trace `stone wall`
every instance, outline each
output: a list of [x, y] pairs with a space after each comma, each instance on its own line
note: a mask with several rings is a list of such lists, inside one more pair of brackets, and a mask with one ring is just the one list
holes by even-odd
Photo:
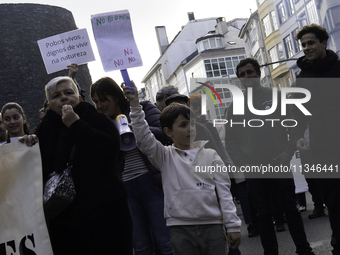
[[[45, 97], [44, 87], [48, 81], [57, 76], [67, 76], [68, 72], [65, 70], [48, 75], [43, 62], [37, 42], [38, 40], [58, 34], [77, 29], [72, 13], [64, 8], [54, 6], [35, 4], [0, 4], [0, 107], [9, 102], [17, 102], [22, 106], [26, 114], [31, 131], [34, 131], [39, 122], [39, 109], [42, 108]], [[86, 92], [86, 101], [91, 102], [89, 95], [89, 89], [92, 82], [87, 64], [79, 66], [77, 77], [77, 81]]]

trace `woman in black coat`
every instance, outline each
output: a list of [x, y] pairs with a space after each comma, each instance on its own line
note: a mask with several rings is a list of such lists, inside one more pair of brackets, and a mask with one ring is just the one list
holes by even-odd
[[[120, 159], [122, 170], [121, 175], [128, 192], [128, 201], [132, 213], [133, 221], [133, 243], [135, 255], [153, 254], [172, 255], [173, 253], [170, 243], [170, 229], [166, 225], [164, 217], [164, 194], [162, 189], [160, 172], [152, 165], [148, 159], [137, 147], [133, 148], [128, 147], [123, 149], [123, 145], [120, 154]], [[123, 113], [129, 120], [130, 106], [129, 102], [124, 95], [122, 90], [114, 80], [108, 77], [104, 77], [92, 84], [90, 91], [91, 97], [99, 112], [104, 113], [115, 122]], [[145, 120], [148, 122], [150, 130], [158, 140], [167, 144], [168, 140], [163, 132], [159, 120], [160, 112], [155, 105], [148, 101], [143, 101], [141, 104], [145, 113]]]
[[76, 192], [76, 198], [69, 207], [55, 218], [49, 219], [48, 212], [45, 212], [52, 246], [55, 255], [62, 254], [132, 254], [132, 220], [127, 201], [127, 191], [117, 172], [118, 164], [117, 158], [120, 148], [120, 137], [117, 129], [112, 121], [104, 114], [99, 113], [90, 103], [81, 102], [77, 87], [70, 77], [57, 77], [50, 81], [45, 88], [47, 100], [50, 108], [37, 128], [36, 135], [38, 136], [42, 159], [44, 184], [53, 171], [60, 172], [64, 170], [70, 158], [71, 151], [75, 144], [73, 166], [71, 170]]

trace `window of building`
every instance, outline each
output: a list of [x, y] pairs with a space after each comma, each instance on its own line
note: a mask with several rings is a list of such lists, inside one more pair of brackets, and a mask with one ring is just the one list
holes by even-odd
[[308, 4], [307, 2], [306, 9], [307, 7], [307, 12], [309, 19], [309, 24], [313, 23], [318, 24], [319, 24], [319, 21], [316, 8], [315, 4], [313, 0], [311, 0]]
[[294, 39], [293, 42], [294, 40], [294, 44], [296, 53], [297, 53], [302, 50], [302, 46], [300, 40], [295, 40], [295, 36], [298, 30], [299, 29], [295, 29], [292, 33], [292, 35]]
[[293, 15], [295, 12], [294, 7], [293, 0], [287, 0], [289, 15], [289, 16]]
[[286, 80], [287, 80], [287, 83], [288, 87], [291, 87], [292, 84], [291, 79], [289, 76]]
[[212, 48], [216, 48], [216, 42], [214, 38], [210, 38], [209, 41], [211, 49]]
[[339, 27], [340, 25], [340, 5], [339, 5], [332, 7], [330, 10], [334, 28]]
[[204, 49], [209, 49], [210, 48], [209, 41], [207, 40], [205, 41], [203, 41], [203, 43]]
[[204, 63], [207, 77], [218, 77], [228, 75], [235, 75], [235, 70], [237, 65], [241, 59], [245, 58], [244, 54], [239, 56], [233, 56], [222, 58], [208, 59], [204, 60]]
[[265, 37], [269, 36], [272, 32], [272, 27], [270, 21], [270, 19], [269, 15], [266, 15], [262, 20], [263, 27], [264, 31], [264, 35]]
[[283, 2], [280, 2], [277, 6], [278, 13], [279, 19], [280, 24], [284, 23], [287, 19], [287, 17], [285, 9]]
[[[278, 61], [278, 56], [276, 48], [276, 46], [273, 46], [275, 47], [271, 48], [268, 52], [270, 63], [273, 63]], [[272, 69], [274, 69], [278, 66], [280, 65], [277, 63], [271, 65], [272, 67]]]
[[261, 49], [259, 49], [256, 53], [254, 57], [255, 58], [256, 58], [261, 66], [263, 63], [261, 51]]
[[209, 39], [198, 42], [198, 48], [200, 52], [204, 50], [206, 50], [221, 47], [221, 39], [219, 38], [209, 38]]
[[250, 27], [249, 32], [249, 36], [251, 47], [253, 47], [257, 41], [258, 40], [257, 36], [256, 27], [256, 20], [253, 20]]
[[258, 7], [266, 0], [257, 0], [257, 3]]
[[278, 25], [276, 16], [275, 11], [271, 11], [273, 12], [270, 12], [271, 21], [272, 23], [273, 31], [279, 30], [278, 29]]
[[159, 69], [159, 76], [160, 84], [162, 87], [163, 83], [163, 74], [162, 69]]
[[267, 76], [265, 76], [265, 78], [264, 76], [262, 80], [261, 78], [261, 85], [265, 87], [270, 87], [269, 80]]
[[213, 72], [214, 77], [220, 76], [220, 70], [217, 59], [212, 59], [211, 61]]
[[277, 47], [278, 52], [279, 60], [284, 60], [285, 58], [283, 49], [282, 44], [283, 43], [279, 43], [278, 42]]
[[298, 20], [299, 24], [299, 27], [303, 27], [303, 26], [307, 25], [307, 20], [306, 15], [303, 11], [303, 13], [299, 15], [298, 19], [299, 21]]
[[288, 37], [285, 37], [283, 41], [284, 41], [285, 48], [286, 50], [287, 58], [291, 58], [294, 54], [293, 46], [292, 43], [290, 35], [286, 36]]

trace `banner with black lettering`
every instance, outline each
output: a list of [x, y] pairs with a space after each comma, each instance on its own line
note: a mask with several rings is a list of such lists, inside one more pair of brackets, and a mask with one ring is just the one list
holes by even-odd
[[0, 255], [20, 254], [21, 255], [48, 255], [53, 254], [49, 238], [43, 211], [42, 194], [42, 168], [39, 145], [29, 147], [19, 142], [15, 142], [0, 146]]

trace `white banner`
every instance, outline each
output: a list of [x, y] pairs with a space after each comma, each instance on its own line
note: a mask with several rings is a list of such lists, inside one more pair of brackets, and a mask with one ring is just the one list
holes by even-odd
[[93, 15], [91, 17], [91, 21], [94, 35], [98, 49], [105, 72], [117, 70], [120, 70], [143, 65], [141, 57], [134, 39], [129, 11], [126, 10], [112, 12]]
[[293, 174], [295, 186], [295, 192], [296, 194], [301, 193], [308, 191], [308, 185], [304, 176], [300, 171], [301, 162], [300, 158], [299, 153], [300, 152], [296, 151], [293, 156], [291, 162], [290, 161], [291, 166], [293, 166], [291, 170]]
[[48, 74], [59, 71], [65, 69], [69, 65], [73, 63], [80, 64], [86, 63], [95, 60], [95, 59], [90, 42], [86, 29], [79, 29], [56, 35], [37, 41], [39, 46], [40, 51]]
[[0, 255], [20, 254], [41, 255], [48, 255], [53, 254], [44, 216], [42, 200], [42, 169], [40, 152], [38, 143], [31, 148], [19, 142], [15, 142], [0, 146], [0, 240]]

